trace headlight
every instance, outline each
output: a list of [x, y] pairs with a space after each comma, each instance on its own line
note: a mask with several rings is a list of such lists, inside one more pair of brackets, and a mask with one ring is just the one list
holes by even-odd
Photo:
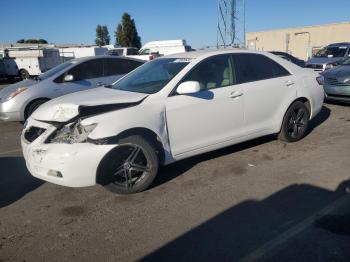
[[77, 123], [72, 123], [67, 125], [60, 129], [55, 131], [48, 139], [47, 142], [50, 143], [60, 143], [69, 144], [78, 143], [82, 143], [86, 142], [87, 139], [89, 134], [94, 130], [97, 125], [98, 124], [84, 125], [83, 125], [79, 122], [75, 122]]
[[336, 66], [333, 64], [326, 64], [325, 69], [326, 70], [330, 69]]
[[344, 83], [347, 84], [349, 84], [350, 82], [350, 78], [346, 78], [348, 79], [344, 79]]
[[19, 94], [27, 90], [29, 88], [25, 87], [22, 87], [17, 89], [9, 95], [5, 100], [6, 101], [10, 100]]

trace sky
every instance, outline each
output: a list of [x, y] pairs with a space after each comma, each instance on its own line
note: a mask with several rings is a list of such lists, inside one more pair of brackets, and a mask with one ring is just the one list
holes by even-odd
[[[10, 43], [22, 38], [43, 38], [54, 44], [72, 43], [79, 44], [93, 44], [95, 39], [95, 30], [97, 24], [107, 25], [114, 44], [114, 32], [124, 12], [128, 12], [134, 19], [143, 44], [149, 41], [156, 40], [186, 39], [188, 44], [195, 48], [207, 46], [215, 46], [217, 37], [217, 0], [86, 0], [1, 0], [0, 43]], [[249, 32], [291, 27], [350, 21], [349, 11], [350, 7], [350, 0], [338, 0], [334, 1], [324, 0], [246, 0], [246, 31]]]

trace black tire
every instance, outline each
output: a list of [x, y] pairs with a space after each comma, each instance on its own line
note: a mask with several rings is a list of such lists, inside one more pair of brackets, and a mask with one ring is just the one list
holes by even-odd
[[300, 140], [306, 135], [308, 127], [310, 117], [310, 113], [308, 109], [303, 102], [297, 101], [290, 106], [285, 115], [282, 124], [281, 130], [278, 136], [280, 140], [288, 142], [295, 142]]
[[19, 71], [19, 75], [22, 80], [29, 79], [30, 77], [29, 72], [26, 70], [25, 69], [22, 69]]
[[157, 155], [155, 146], [140, 135], [134, 135], [118, 140], [118, 146], [113, 151], [109, 153], [106, 159], [104, 159], [102, 168], [103, 184], [106, 189], [114, 193], [121, 194], [129, 194], [141, 192], [148, 188], [154, 180], [158, 172], [159, 160]]
[[40, 106], [47, 101], [49, 100], [41, 99], [39, 100], [37, 100], [33, 102], [28, 105], [25, 111], [25, 116], [24, 114], [25, 120]]

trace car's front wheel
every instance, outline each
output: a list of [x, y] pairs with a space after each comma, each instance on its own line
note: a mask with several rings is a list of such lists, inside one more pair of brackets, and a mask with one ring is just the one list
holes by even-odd
[[278, 137], [284, 141], [291, 142], [295, 142], [303, 138], [306, 134], [308, 127], [310, 117], [310, 113], [308, 109], [302, 101], [296, 101], [290, 106], [285, 115], [282, 124], [281, 130]]
[[107, 157], [106, 161], [104, 161], [103, 175], [105, 182], [105, 188], [114, 193], [123, 194], [128, 194], [140, 192], [148, 188], [152, 183], [157, 175], [159, 162], [154, 145], [141, 136], [135, 135], [118, 140], [118, 145]]

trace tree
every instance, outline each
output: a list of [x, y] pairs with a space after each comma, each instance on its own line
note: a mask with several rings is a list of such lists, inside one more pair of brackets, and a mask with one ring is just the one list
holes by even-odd
[[43, 39], [39, 39], [38, 42], [40, 44], [48, 44], [47, 40]]
[[110, 43], [110, 37], [108, 29], [106, 25], [105, 24], [102, 28], [102, 30], [104, 38], [105, 45], [109, 45]]
[[135, 47], [139, 49], [141, 48], [141, 39], [138, 34], [135, 23], [134, 19], [131, 19], [131, 17], [128, 13], [124, 13], [122, 17], [122, 20], [120, 24], [118, 24], [116, 32], [115, 31], [116, 44], [121, 46], [124, 47]]
[[107, 26], [106, 25], [102, 26], [101, 25], [97, 25], [96, 30], [96, 37], [95, 41], [96, 45], [101, 46], [108, 45], [110, 42], [110, 38]]
[[16, 42], [18, 43], [22, 43], [37, 44], [48, 44], [47, 40], [43, 39], [30, 39], [24, 40], [26, 39], [21, 39]]

